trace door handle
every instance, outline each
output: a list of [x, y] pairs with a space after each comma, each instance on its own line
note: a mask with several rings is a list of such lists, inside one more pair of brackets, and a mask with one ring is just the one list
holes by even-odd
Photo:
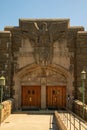
[[30, 103], [32, 100], [31, 96], [29, 99]]

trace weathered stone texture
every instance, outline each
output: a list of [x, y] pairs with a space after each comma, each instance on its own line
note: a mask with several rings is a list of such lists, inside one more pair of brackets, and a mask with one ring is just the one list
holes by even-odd
[[[81, 72], [84, 68], [86, 71], [87, 65], [87, 32], [85, 31], [79, 31], [77, 34], [77, 53], [76, 57], [77, 65], [77, 84], [78, 88], [82, 86], [81, 77]], [[86, 91], [85, 91], [85, 96], [86, 104], [87, 102], [87, 96]], [[86, 82], [85, 86], [86, 88], [84, 89], [86, 90], [87, 88], [86, 86], [87, 86], [86, 80], [87, 81], [86, 79], [85, 84]], [[78, 98], [81, 98], [82, 96], [82, 95], [81, 93], [81, 97]], [[78, 82], [79, 79], [80, 82]]]
[[[81, 99], [81, 94], [78, 90], [81, 85], [81, 81], [80, 74], [83, 68], [83, 67], [87, 65], [87, 33], [82, 26], [77, 26], [71, 27], [69, 24], [69, 19], [20, 19], [19, 22], [19, 26], [17, 27], [8, 27], [10, 26], [5, 27], [5, 31], [1, 32], [0, 33], [0, 61], [1, 65], [0, 66], [0, 70], [4, 70], [7, 69], [7, 84], [10, 85], [10, 94], [13, 95], [13, 86], [15, 89], [15, 93], [18, 89], [17, 88], [19, 85], [19, 91], [22, 91], [20, 90], [21, 88], [22, 82], [28, 84], [26, 83], [34, 84], [32, 83], [40, 84], [37, 79], [42, 72], [41, 67], [46, 68], [46, 66], [49, 74], [48, 78], [49, 84], [54, 85], [54, 83], [58, 83], [67, 85], [67, 89], [66, 96], [69, 93], [75, 97], [76, 98]], [[20, 103], [16, 106], [20, 108], [19, 104], [21, 104], [21, 98], [20, 96], [19, 98], [17, 93], [15, 94], [16, 100]], [[62, 77], [62, 74], [65, 78], [62, 82], [60, 79], [57, 79], [59, 75]], [[45, 100], [41, 99], [44, 103], [44, 106], [42, 102], [42, 107], [44, 107], [46, 103]], [[27, 80], [30, 76], [31, 78], [31, 83]], [[4, 68], [6, 62], [7, 63], [6, 65], [10, 67]], [[45, 90], [44, 89], [44, 93], [42, 96], [46, 94]], [[53, 73], [56, 72], [56, 74]], [[11, 44], [6, 44], [9, 43]], [[14, 83], [13, 81], [14, 78]], [[74, 96], [73, 94], [74, 91]], [[66, 78], [66, 82], [65, 81]]]
[[0, 121], [2, 121], [0, 123], [4, 121], [11, 113], [13, 109], [13, 104], [14, 102], [12, 98], [12, 100], [10, 99], [11, 100], [7, 100], [3, 102], [2, 103], [2, 109], [0, 115], [1, 113], [1, 115], [0, 119], [1, 117]]

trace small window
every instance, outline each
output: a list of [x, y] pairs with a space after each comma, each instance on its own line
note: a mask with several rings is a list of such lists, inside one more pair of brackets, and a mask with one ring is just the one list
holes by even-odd
[[28, 94], [30, 94], [30, 90], [28, 90]]
[[36, 91], [32, 90], [32, 94], [35, 94], [35, 92]]
[[55, 90], [54, 91], [53, 89], [52, 94], [55, 94]]

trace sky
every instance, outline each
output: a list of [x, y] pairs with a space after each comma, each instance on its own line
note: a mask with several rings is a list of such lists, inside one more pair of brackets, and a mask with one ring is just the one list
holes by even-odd
[[4, 27], [7, 26], [19, 26], [19, 19], [22, 18], [69, 18], [70, 20], [70, 26], [83, 26], [87, 31], [87, 0], [0, 0], [0, 30], [4, 30]]

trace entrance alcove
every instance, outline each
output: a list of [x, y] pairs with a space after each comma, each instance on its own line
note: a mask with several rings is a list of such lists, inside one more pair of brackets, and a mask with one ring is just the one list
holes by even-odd
[[15, 74], [14, 79], [15, 83], [14, 90], [15, 88], [15, 93], [14, 97], [15, 99], [16, 109], [22, 109], [20, 108], [29, 109], [37, 109], [56, 108], [56, 109], [60, 108], [60, 109], [65, 107], [66, 105], [67, 95], [69, 94], [73, 95], [72, 94], [73, 85], [72, 87], [73, 79], [71, 74], [70, 74], [68, 70], [63, 67], [56, 65], [50, 65], [46, 67], [42, 67], [37, 65], [38, 64], [33, 64], [25, 67]]

